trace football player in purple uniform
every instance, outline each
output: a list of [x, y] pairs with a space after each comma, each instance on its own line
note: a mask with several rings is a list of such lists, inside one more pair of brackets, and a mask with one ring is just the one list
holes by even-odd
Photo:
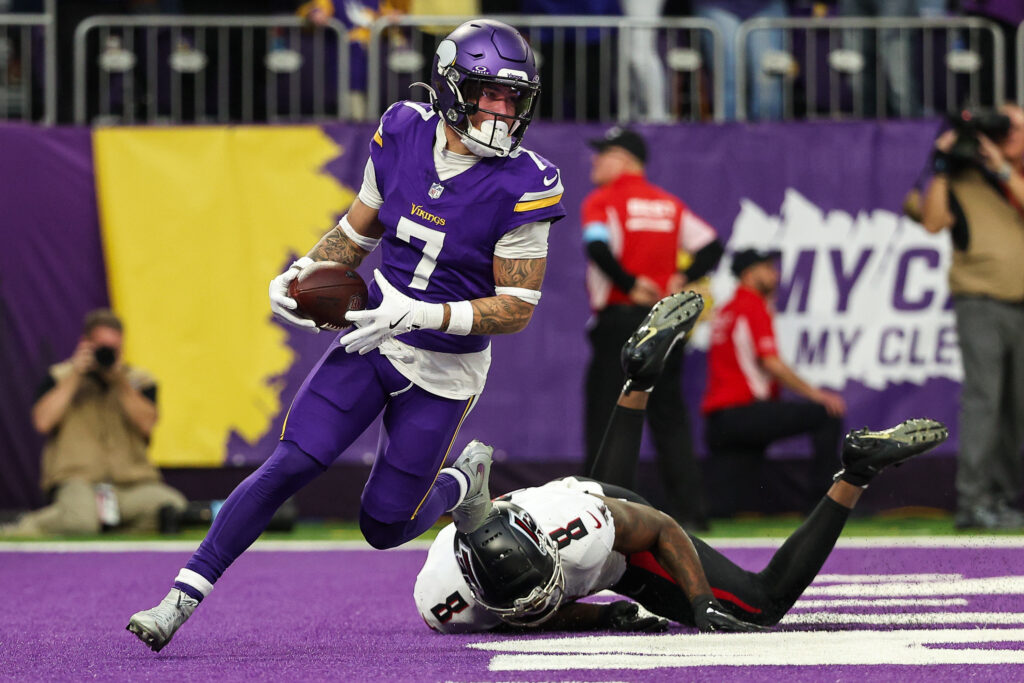
[[[419, 612], [429, 627], [445, 634], [534, 627], [569, 630], [665, 631], [670, 620], [705, 631], [753, 631], [777, 624], [821, 569], [865, 487], [878, 472], [928, 450], [946, 439], [948, 430], [935, 420], [917, 419], [883, 431], [855, 430], [846, 436], [842, 456], [843, 468], [818, 506], [783, 544], [760, 573], [745, 571], [628, 489], [593, 480], [570, 477], [508, 494], [494, 503], [492, 513], [475, 532], [464, 532], [449, 524], [438, 534], [415, 584], [414, 596]], [[642, 411], [646, 404], [645, 389], [653, 385], [672, 346], [691, 328], [703, 306], [693, 306], [694, 292], [673, 295], [659, 302], [624, 347], [622, 357], [628, 381], [618, 406]], [[597, 461], [636, 463], [643, 422], [627, 420], [625, 411], [615, 411]], [[606, 589], [631, 598], [650, 612], [643, 614], [633, 602], [585, 603], [576, 600]]]
[[446, 466], [457, 432], [483, 389], [490, 361], [489, 335], [515, 333], [526, 327], [541, 296], [549, 226], [565, 215], [559, 169], [521, 145], [541, 89], [534, 56], [524, 38], [510, 26], [491, 20], [474, 20], [459, 26], [440, 43], [432, 64], [431, 106], [403, 100], [389, 107], [370, 143], [362, 188], [346, 215], [304, 256], [270, 283], [272, 311], [287, 322], [316, 332], [315, 322], [303, 317], [286, 290], [301, 269], [314, 261], [335, 261], [355, 267], [379, 245], [383, 260], [370, 285], [368, 310], [346, 314], [356, 327], [335, 339], [303, 384], [292, 403], [280, 443], [266, 462], [230, 494], [202, 544], [176, 578], [173, 589], [158, 606], [133, 615], [127, 628], [156, 652], [165, 646], [230, 564], [262, 533], [277, 507], [322, 472], [383, 412], [383, 428], [376, 458], [361, 497], [360, 527], [367, 541], [376, 548], [391, 548], [418, 536], [447, 511], [467, 533], [480, 525], [492, 506], [487, 484], [492, 450], [474, 441], [450, 466]]

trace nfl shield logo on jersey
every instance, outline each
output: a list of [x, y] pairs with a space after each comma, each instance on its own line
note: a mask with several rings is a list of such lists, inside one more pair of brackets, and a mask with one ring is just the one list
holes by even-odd
[[436, 199], [440, 197], [444, 189], [444, 187], [439, 183], [433, 183], [430, 188], [428, 194], [431, 199]]

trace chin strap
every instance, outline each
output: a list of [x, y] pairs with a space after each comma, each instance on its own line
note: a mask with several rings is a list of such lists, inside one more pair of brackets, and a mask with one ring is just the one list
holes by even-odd
[[[469, 110], [465, 114], [467, 125], [467, 131], [460, 130], [447, 120], [436, 104], [437, 100], [436, 90], [429, 84], [422, 82], [413, 82], [409, 87], [424, 87], [428, 92], [432, 108], [440, 115], [445, 124], [458, 134], [461, 140], [474, 155], [484, 158], [489, 157], [505, 157], [516, 158], [522, 151], [519, 145], [512, 149], [512, 140], [506, 125], [499, 139], [508, 142], [509, 148], [495, 148], [483, 142], [480, 138], [489, 138], [493, 140], [496, 121], [489, 122], [485, 121], [482, 125], [491, 124], [491, 135], [480, 129], [473, 127], [469, 120]], [[453, 92], [459, 104], [465, 109], [476, 106], [464, 101], [458, 88], [452, 87]], [[472, 135], [473, 130], [477, 132], [480, 137], [476, 137]]]
[[[502, 157], [509, 156], [511, 151], [511, 139], [507, 132], [507, 125], [501, 122], [491, 120], [482, 122], [480, 129], [469, 124], [466, 134], [458, 131], [463, 142], [470, 151], [479, 157]], [[488, 139], [491, 144], [484, 143], [483, 139]]]

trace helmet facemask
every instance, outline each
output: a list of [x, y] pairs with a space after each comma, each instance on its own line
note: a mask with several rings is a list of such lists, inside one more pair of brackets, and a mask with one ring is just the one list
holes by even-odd
[[548, 536], [541, 534], [542, 541], [548, 546], [554, 560], [554, 568], [547, 583], [535, 587], [525, 596], [515, 599], [510, 607], [488, 603], [479, 593], [478, 589], [470, 582], [470, 587], [476, 600], [489, 611], [497, 615], [506, 623], [518, 626], [535, 627], [547, 621], [553, 616], [564, 600], [564, 575], [557, 546]]
[[468, 534], [456, 533], [454, 550], [459, 568], [475, 599], [481, 606], [507, 623], [518, 626], [537, 626], [551, 618], [565, 599], [565, 579], [557, 544], [542, 531], [527, 511], [509, 501], [495, 501], [493, 512], [479, 529]]
[[[477, 77], [471, 74], [463, 74], [455, 67], [448, 67], [445, 83], [455, 97], [455, 105], [449, 110], [458, 113], [454, 121], [450, 114], [445, 117], [447, 123], [474, 154], [484, 157], [497, 156], [515, 156], [527, 127], [531, 121], [540, 85], [515, 78]], [[512, 99], [513, 111], [488, 109], [488, 102], [497, 102], [503, 99]], [[486, 116], [474, 126], [471, 119], [482, 113]]]

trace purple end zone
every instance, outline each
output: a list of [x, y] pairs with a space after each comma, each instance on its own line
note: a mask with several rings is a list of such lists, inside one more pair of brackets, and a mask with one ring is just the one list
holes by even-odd
[[[818, 681], [822, 680], [923, 681], [976, 679], [1024, 681], [1024, 664], [929, 664], [914, 666], [722, 666], [628, 670], [577, 668], [562, 671], [488, 670], [494, 653], [465, 647], [469, 643], [510, 639], [491, 636], [441, 636], [428, 630], [415, 611], [410, 591], [425, 551], [250, 552], [239, 559], [192, 618], [159, 655], [151, 652], [124, 628], [131, 613], [155, 605], [168, 591], [173, 577], [187, 559], [187, 553], [158, 552], [96, 553], [0, 553], [0, 583], [6, 587], [0, 627], [0, 679], [17, 680], [252, 680], [441, 681], [677, 681], [681, 680]], [[959, 574], [965, 578], [1014, 577], [1024, 568], [1024, 548], [839, 548], [824, 567], [825, 574]], [[918, 612], [1006, 613], [1003, 623], [906, 626], [848, 623], [783, 625], [778, 632], [797, 632], [813, 629], [850, 632], [907, 628], [1024, 629], [1024, 591], [963, 596], [966, 606], [913, 608]], [[726, 549], [728, 555], [750, 569], [761, 568], [771, 551], [752, 549]], [[794, 616], [811, 612], [889, 614], [909, 608], [805, 608], [798, 603]], [[1021, 649], [1019, 640], [970, 644], [974, 650]], [[692, 631], [676, 627], [673, 632], [684, 637]], [[527, 642], [555, 636], [528, 636]]]

